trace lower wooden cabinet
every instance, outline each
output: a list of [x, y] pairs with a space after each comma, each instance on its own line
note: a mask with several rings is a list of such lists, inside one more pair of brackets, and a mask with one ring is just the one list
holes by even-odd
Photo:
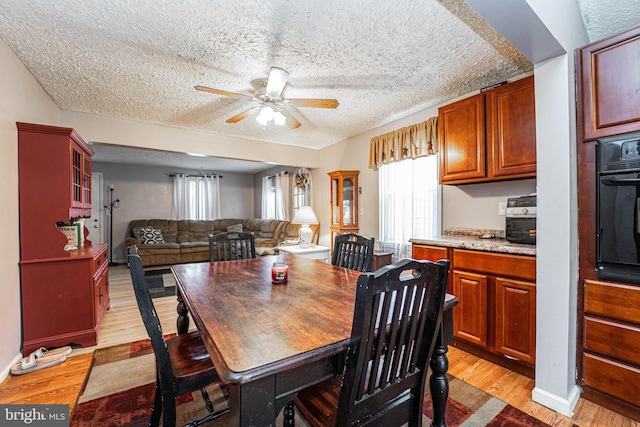
[[496, 277], [495, 282], [495, 351], [507, 357], [516, 359], [528, 364], [533, 365], [535, 361], [536, 325], [536, 283]]
[[21, 285], [23, 332], [23, 353], [27, 354], [41, 347], [56, 347], [72, 344], [83, 346], [97, 345], [98, 332], [103, 316], [109, 306], [107, 244], [99, 244], [81, 248], [72, 252], [70, 257], [31, 260], [21, 262]]
[[636, 286], [592, 280], [585, 280], [584, 285], [583, 350], [583, 381], [584, 385], [640, 407], [640, 396], [637, 392], [637, 385], [640, 381], [640, 287]]
[[484, 348], [488, 348], [488, 317], [487, 313], [488, 303], [487, 291], [488, 283], [488, 276], [485, 274], [479, 274], [455, 270], [453, 271], [453, 293], [460, 301], [457, 307], [454, 307], [454, 336]]
[[521, 363], [533, 368], [535, 364], [536, 290], [535, 281], [535, 257], [460, 249], [453, 249], [453, 285], [454, 295], [461, 301], [454, 309], [454, 334], [455, 338], [515, 363]]
[[525, 366], [523, 373], [530, 375], [535, 364], [536, 338], [536, 260], [534, 256], [520, 255], [413, 244], [412, 258], [435, 261], [443, 258], [452, 260], [452, 269], [449, 275], [450, 281], [448, 291], [458, 298], [459, 304], [454, 307], [454, 344], [469, 350], [477, 350], [480, 356], [492, 356], [491, 360], [509, 367]]

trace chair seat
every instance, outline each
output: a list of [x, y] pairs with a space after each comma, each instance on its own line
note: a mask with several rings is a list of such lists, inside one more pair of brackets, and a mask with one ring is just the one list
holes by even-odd
[[300, 391], [294, 400], [295, 405], [303, 417], [314, 427], [331, 427], [336, 425], [336, 419], [339, 397], [341, 389], [341, 376], [338, 375], [315, 385]]
[[176, 382], [178, 386], [182, 383], [191, 383], [195, 381], [204, 380], [206, 385], [220, 380], [198, 331], [194, 331], [189, 333], [180, 335], [166, 339], [167, 348], [173, 363], [173, 370]]

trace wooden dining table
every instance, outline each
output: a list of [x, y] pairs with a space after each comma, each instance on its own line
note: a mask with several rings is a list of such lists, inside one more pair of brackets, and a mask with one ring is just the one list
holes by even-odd
[[[178, 333], [186, 333], [189, 327], [188, 312], [197, 327], [221, 379], [228, 385], [230, 393], [230, 426], [273, 426], [279, 413], [298, 391], [340, 373], [351, 332], [354, 309], [357, 278], [363, 273], [295, 255], [286, 254], [234, 261], [180, 264], [171, 267], [178, 286]], [[446, 350], [452, 338], [451, 307], [458, 302], [454, 297], [448, 295], [439, 340], [431, 362], [432, 374], [430, 385], [434, 407], [434, 426], [445, 426], [444, 417], [448, 385], [446, 378], [447, 363]], [[287, 284], [273, 284], [271, 270], [275, 261], [286, 263], [289, 268]]]

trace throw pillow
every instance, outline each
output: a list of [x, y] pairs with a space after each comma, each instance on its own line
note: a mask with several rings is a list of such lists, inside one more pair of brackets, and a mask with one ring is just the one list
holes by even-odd
[[162, 234], [161, 230], [149, 227], [142, 229], [142, 234], [140, 240], [142, 244], [152, 245], [165, 243]]
[[150, 230], [153, 228], [151, 227], [134, 227], [132, 231], [134, 236], [137, 240], [141, 240], [145, 230]]
[[227, 232], [243, 232], [243, 227], [241, 223], [237, 224], [235, 224], [227, 227]]

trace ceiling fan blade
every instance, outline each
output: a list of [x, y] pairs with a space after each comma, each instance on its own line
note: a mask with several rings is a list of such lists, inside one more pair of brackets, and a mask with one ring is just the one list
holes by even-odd
[[234, 97], [243, 97], [251, 99], [254, 97], [248, 95], [231, 92], [221, 90], [202, 86], [195, 86], [194, 88], [197, 90], [201, 91], [208, 92], [220, 95]]
[[295, 129], [301, 126], [301, 123], [287, 111], [285, 109], [281, 108], [278, 110], [285, 118], [285, 123], [289, 128], [294, 129]]
[[281, 97], [282, 92], [286, 83], [288, 79], [289, 73], [285, 70], [281, 68], [275, 67], [271, 67], [269, 76], [267, 81], [266, 94], [273, 98], [277, 98]]
[[237, 115], [226, 120], [227, 123], [235, 123], [258, 112], [262, 107], [260, 106], [255, 106]]
[[333, 108], [333, 109], [338, 107], [339, 103], [336, 99], [288, 99], [284, 102], [300, 107], [321, 108]]

